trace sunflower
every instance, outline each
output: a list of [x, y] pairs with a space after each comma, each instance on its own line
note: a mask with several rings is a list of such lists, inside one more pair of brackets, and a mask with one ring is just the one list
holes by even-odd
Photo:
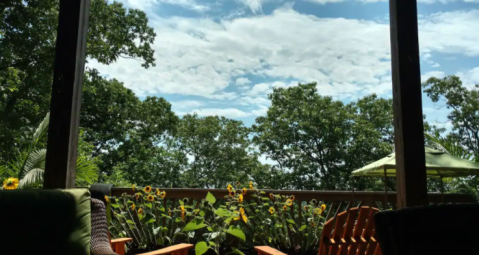
[[241, 184], [238, 180], [236, 183], [236, 186], [240, 186]]
[[132, 188], [132, 190], [135, 191], [135, 185], [133, 183]]
[[151, 192], [152, 188], [151, 186], [146, 186], [144, 189], [145, 192], [147, 193]]
[[104, 195], [106, 196], [104, 197], [106, 202], [107, 202], [108, 204], [109, 200], [108, 196]]
[[184, 207], [182, 204], [180, 207], [182, 220], [184, 221], [186, 212]]
[[269, 194], [271, 200], [274, 200], [274, 194], [272, 193]]
[[293, 195], [289, 197], [291, 198], [290, 199], [294, 201], [295, 200], [295, 196]]
[[286, 200], [286, 205], [288, 206], [292, 206], [293, 202], [293, 200], [289, 199]]
[[250, 181], [249, 187], [251, 191], [253, 188], [253, 182]]
[[8, 190], [14, 190], [18, 188], [19, 184], [19, 179], [17, 178], [7, 178], [3, 183], [3, 189]]
[[234, 197], [235, 195], [235, 191], [230, 191], [229, 196]]
[[154, 201], [154, 196], [152, 195], [148, 195], [147, 199], [149, 199], [147, 200], [151, 202]]
[[288, 207], [285, 205], [283, 207], [284, 212], [285, 211], [286, 211]]
[[240, 208], [240, 215], [243, 221], [246, 223], [248, 222], [248, 219], [245, 213], [245, 212], [244, 208]]
[[141, 215], [143, 214], [143, 208], [139, 208], [138, 210], [138, 214]]
[[245, 195], [247, 194], [247, 189], [245, 188], [242, 189], [242, 194]]
[[272, 207], [270, 207], [269, 210], [270, 214], [273, 214], [275, 211], [276, 210]]
[[314, 199], [312, 199], [310, 203], [313, 204], [317, 204], [317, 201]]
[[321, 209], [323, 212], [326, 208], [326, 205], [324, 204], [321, 205]]
[[160, 190], [158, 188], [156, 191], [156, 196], [160, 196]]
[[159, 195], [161, 198], [165, 198], [166, 197], [166, 193], [167, 192], [163, 191], [159, 193], [161, 194]]
[[305, 208], [303, 209], [307, 211], [309, 209], [308, 206], [305, 205], [303, 208]]
[[238, 202], [241, 203], [243, 203], [243, 196], [241, 193], [238, 198]]
[[171, 210], [172, 209], [168, 208], [168, 213], [170, 217], [171, 215]]
[[228, 184], [227, 189], [230, 193], [232, 192], [233, 188], [231, 184]]
[[135, 204], [133, 204], [130, 206], [131, 210], [135, 210]]
[[135, 195], [135, 199], [138, 200], [140, 197], [140, 193], [136, 193]]
[[322, 212], [320, 208], [315, 208], [314, 213], [314, 215], [320, 215]]

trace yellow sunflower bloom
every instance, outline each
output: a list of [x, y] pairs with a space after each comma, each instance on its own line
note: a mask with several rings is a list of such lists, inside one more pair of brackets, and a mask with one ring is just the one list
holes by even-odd
[[152, 188], [151, 186], [146, 186], [144, 189], [145, 192], [147, 193], [151, 192]]
[[181, 216], [183, 222], [185, 219], [185, 211], [182, 211]]
[[324, 204], [321, 205], [321, 209], [323, 212], [326, 208], [326, 205]]
[[168, 213], [170, 217], [171, 215], [171, 210], [172, 209], [168, 208]]
[[230, 191], [229, 196], [234, 197], [235, 195], [235, 191]]
[[160, 194], [160, 190], [158, 188], [156, 191], [156, 196], [159, 196]]
[[140, 193], [136, 193], [135, 195], [135, 199], [138, 200], [140, 197]]
[[320, 215], [322, 212], [320, 208], [315, 208], [314, 213], [314, 215]]
[[106, 202], [107, 202], [108, 204], [109, 200], [108, 196], [104, 195], [106, 196], [104, 197]]
[[243, 221], [246, 223], [248, 222], [248, 219], [245, 212], [244, 208], [241, 207], [240, 210], [240, 215]]
[[241, 193], [238, 198], [238, 202], [241, 203], [243, 203], [243, 196]]
[[253, 182], [250, 181], [249, 187], [251, 191], [252, 189], [253, 191]]
[[270, 199], [274, 200], [274, 194], [272, 193], [269, 194], [270, 198]]
[[3, 183], [3, 189], [6, 190], [14, 190], [18, 188], [19, 184], [19, 179], [17, 178], [7, 178]]
[[288, 206], [292, 206], [293, 202], [293, 200], [289, 199], [286, 200], [286, 205]]
[[237, 186], [240, 186], [241, 184], [238, 180], [236, 183]]
[[245, 195], [247, 194], [247, 189], [245, 188], [242, 189], [242, 194]]
[[295, 196], [293, 194], [290, 198], [294, 201], [295, 200]]
[[135, 210], [135, 204], [132, 204], [130, 207], [131, 210]]
[[135, 191], [135, 185], [133, 183], [132, 188], [132, 190]]
[[147, 200], [151, 202], [154, 201], [154, 196], [152, 195], [148, 195], [147, 199], [149, 199]]
[[270, 207], [269, 210], [270, 214], [274, 214], [275, 210], [273, 207]]
[[286, 211], [288, 207], [285, 205], [283, 207], [284, 212], [285, 211]]
[[230, 193], [232, 192], [233, 188], [231, 184], [228, 184], [227, 189]]
[[161, 198], [165, 198], [166, 197], [166, 193], [167, 192], [164, 191], [160, 192], [160, 196]]
[[140, 215], [143, 214], [143, 208], [139, 208], [138, 211], [139, 216]]

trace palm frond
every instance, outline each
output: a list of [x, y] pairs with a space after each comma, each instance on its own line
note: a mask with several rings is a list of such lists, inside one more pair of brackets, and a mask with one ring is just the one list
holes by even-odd
[[27, 187], [34, 186], [39, 183], [42, 182], [43, 182], [44, 170], [45, 169], [35, 168], [27, 172], [24, 177], [20, 180], [19, 184], [19, 188], [21, 188], [22, 189]]
[[84, 156], [80, 156], [77, 158], [76, 173], [76, 185], [79, 186], [87, 186], [92, 184], [97, 181], [98, 177], [98, 170], [99, 172], [97, 165], [91, 160]]
[[49, 126], [49, 121], [50, 113], [47, 113], [47, 114], [43, 120], [37, 128], [32, 138], [32, 142], [31, 140], [32, 146], [35, 146], [38, 142], [43, 136], [47, 131]]
[[18, 178], [22, 179], [24, 175], [25, 175], [33, 169], [35, 168], [39, 168], [43, 169], [45, 168], [46, 154], [47, 149], [38, 149], [40, 150], [31, 151], [31, 153], [29, 153], [27, 158], [26, 158], [24, 163], [23, 166], [18, 173]]

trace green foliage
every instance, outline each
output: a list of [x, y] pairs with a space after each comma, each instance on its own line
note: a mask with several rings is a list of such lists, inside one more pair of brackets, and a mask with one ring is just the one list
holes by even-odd
[[289, 171], [289, 187], [282, 188], [312, 189], [344, 189], [348, 187], [350, 172], [366, 164], [385, 156], [392, 151], [392, 109], [390, 100], [378, 99], [375, 95], [362, 99], [357, 102], [346, 105], [340, 101], [318, 95], [315, 82], [287, 88], [275, 88], [269, 96], [272, 104], [265, 117], [258, 117], [253, 128], [256, 134], [253, 140], [263, 154], [276, 161], [282, 169]]
[[[2, 14], [0, 18], [0, 125], [0, 160], [5, 161], [13, 160], [14, 152], [9, 148], [20, 147], [24, 142], [21, 137], [30, 135], [32, 129], [38, 125], [49, 110], [51, 91], [54, 53], [57, 31], [59, 0], [9, 0], [1, 2], [0, 7]], [[103, 64], [110, 64], [122, 57], [137, 59], [146, 68], [154, 64], [154, 53], [151, 46], [156, 35], [148, 24], [148, 20], [144, 12], [134, 9], [126, 10], [121, 3], [104, 0], [92, 0], [90, 9], [89, 26], [87, 41], [87, 58]]]

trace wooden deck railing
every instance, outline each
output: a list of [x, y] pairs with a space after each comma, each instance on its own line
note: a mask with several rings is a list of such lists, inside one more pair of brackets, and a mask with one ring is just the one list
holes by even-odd
[[[354, 207], [361, 205], [376, 207], [382, 209], [396, 209], [396, 192], [388, 192], [387, 197], [388, 202], [386, 204], [386, 195], [384, 192], [344, 191], [315, 191], [293, 190], [263, 190], [267, 197], [269, 193], [287, 195], [294, 195], [296, 199], [295, 204], [302, 203], [306, 203], [314, 199], [321, 203], [328, 204], [328, 210], [326, 218], [334, 217], [339, 212], [346, 210], [347, 208]], [[169, 201], [175, 206], [177, 199], [189, 198], [189, 204], [200, 204], [193, 202], [205, 198], [208, 192], [211, 192], [217, 199], [221, 199], [228, 195], [227, 189], [205, 189], [183, 188], [158, 188], [162, 191], [166, 191], [167, 195], [164, 201], [165, 205]], [[443, 203], [472, 203], [477, 201], [473, 196], [462, 194], [452, 194], [428, 193], [429, 203], [434, 204]], [[135, 192], [130, 188], [112, 188], [112, 196], [120, 196], [124, 193], [131, 194]], [[301, 218], [302, 210], [302, 206], [292, 206], [291, 209], [296, 218]], [[245, 196], [245, 200], [249, 199], [249, 193]], [[294, 213], [295, 208], [298, 212]]]

